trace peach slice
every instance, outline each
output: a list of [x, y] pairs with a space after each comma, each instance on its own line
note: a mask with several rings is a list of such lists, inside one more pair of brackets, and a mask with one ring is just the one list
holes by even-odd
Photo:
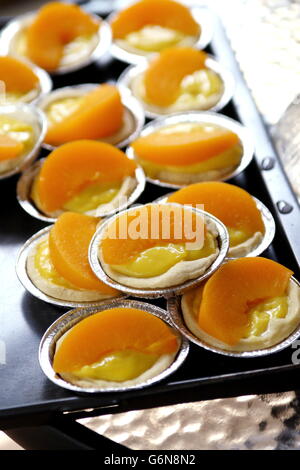
[[204, 125], [194, 126], [187, 132], [183, 132], [176, 130], [176, 126], [174, 126], [174, 131], [169, 127], [168, 132], [164, 132], [164, 128], [153, 132], [151, 134], [140, 137], [131, 144], [138, 158], [160, 165], [171, 165], [180, 166], [196, 164], [205, 161], [222, 153], [228, 150], [239, 143], [239, 137], [233, 132], [220, 126], [216, 126], [208, 132]]
[[49, 250], [51, 260], [57, 272], [65, 279], [78, 288], [95, 291], [99, 291], [104, 294], [115, 294], [117, 291], [106, 285], [99, 280], [91, 270], [88, 259], [88, 250], [90, 242], [96, 230], [97, 225], [99, 221], [95, 218], [80, 214], [70, 212], [66, 212], [59, 217], [50, 231], [49, 238]]
[[[185, 209], [178, 206], [170, 207], [166, 205], [149, 205], [136, 209], [134, 212], [121, 215], [110, 224], [107, 235], [102, 241], [101, 246], [103, 259], [106, 264], [120, 265], [125, 264], [135, 258], [146, 249], [171, 243], [193, 243], [196, 237], [195, 232], [199, 234], [202, 229], [204, 236], [206, 228], [202, 217], [191, 214], [191, 228], [185, 222]], [[136, 237], [134, 232], [135, 227], [140, 233], [141, 237]]]
[[123, 307], [125, 308], [114, 308], [96, 313], [84, 319], [78, 323], [69, 331], [68, 335], [64, 338], [54, 356], [53, 367], [56, 373], [71, 372], [80, 368], [83, 366], [95, 363], [108, 353], [127, 350], [160, 355], [174, 353], [178, 347], [178, 343], [177, 338], [168, 326], [160, 319], [142, 310]]
[[47, 212], [52, 212], [62, 208], [64, 204], [81, 191], [90, 185], [96, 183], [114, 182], [121, 181], [126, 177], [134, 174], [136, 164], [131, 160], [120, 150], [106, 143], [89, 140], [80, 140], [65, 144], [51, 152], [45, 161], [36, 180], [35, 188], [38, 199], [42, 209]]
[[13, 159], [17, 157], [23, 152], [24, 148], [24, 144], [8, 136], [0, 134], [0, 161], [10, 160]]
[[99, 139], [113, 134], [119, 130], [122, 125], [123, 115], [124, 110], [119, 92], [116, 87], [108, 84], [101, 85], [84, 96], [82, 101], [77, 109], [72, 113], [61, 121], [54, 124], [49, 127], [45, 140], [49, 144], [56, 146], [73, 140], [86, 139]]
[[23, 62], [13, 57], [7, 56], [0, 56], [0, 81], [3, 81], [5, 84], [5, 92], [14, 92], [25, 93], [35, 88], [38, 84], [38, 78], [29, 66]]
[[47, 70], [52, 71], [58, 68], [63, 55], [64, 46], [79, 36], [90, 35], [95, 34], [99, 27], [99, 22], [76, 5], [59, 2], [50, 2], [40, 9], [33, 22], [27, 29], [26, 33], [27, 45], [27, 55], [34, 63]]
[[178, 98], [180, 91], [180, 86], [181, 82], [184, 77], [193, 73], [198, 70], [205, 68], [205, 61], [207, 57], [207, 53], [188, 47], [180, 47], [176, 48], [171, 48], [164, 51], [151, 62], [144, 75], [145, 92], [148, 100], [152, 103], [159, 106], [169, 106]]
[[140, 30], [142, 28], [147, 25], [157, 25], [179, 31], [188, 35], [198, 36], [200, 30], [199, 26], [192, 16], [188, 8], [181, 4], [173, 0], [142, 0], [119, 12], [111, 23], [114, 38], [118, 39], [126, 37], [131, 32]]
[[204, 286], [203, 295], [199, 310], [198, 323], [201, 328], [210, 335], [230, 345], [235, 345], [244, 335], [247, 329], [249, 321], [249, 317], [247, 314], [254, 305], [261, 302], [266, 299], [285, 295], [292, 272], [292, 271], [276, 262], [265, 258], [252, 258], [242, 258], [230, 261], [222, 266], [219, 270], [214, 273]]
[[247, 191], [234, 185], [222, 182], [201, 182], [186, 187], [175, 192], [168, 198], [168, 202], [192, 205], [194, 207], [198, 204], [204, 204], [203, 209], [221, 220], [227, 227], [240, 229], [250, 234], [257, 232], [264, 233], [264, 224], [260, 213], [253, 199]]

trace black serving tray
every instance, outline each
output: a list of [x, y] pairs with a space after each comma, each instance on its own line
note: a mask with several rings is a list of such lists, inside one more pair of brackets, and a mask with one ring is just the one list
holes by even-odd
[[[251, 359], [240, 359], [221, 356], [192, 345], [186, 362], [175, 374], [159, 384], [145, 389], [118, 393], [103, 393], [96, 396], [79, 396], [61, 389], [50, 382], [40, 369], [38, 361], [38, 349], [41, 338], [48, 326], [67, 310], [44, 303], [24, 291], [15, 274], [15, 261], [19, 250], [25, 241], [46, 224], [32, 218], [21, 209], [16, 199], [16, 184], [18, 176], [0, 182], [1, 201], [0, 222], [0, 347], [6, 346], [6, 364], [0, 364], [0, 428], [7, 429], [23, 426], [46, 424], [64, 415], [76, 418], [199, 400], [247, 394], [285, 391], [298, 388], [300, 367], [292, 363], [293, 346], [271, 356]], [[273, 245], [263, 254], [293, 269], [296, 278], [300, 279], [300, 209], [276, 154], [269, 136], [239, 69], [229, 42], [219, 21], [216, 17], [214, 38], [208, 51], [214, 54], [233, 74], [237, 83], [234, 99], [222, 112], [227, 115], [242, 122], [253, 132], [256, 146], [255, 158], [248, 168], [231, 182], [245, 188], [267, 205], [275, 218], [277, 230]], [[78, 72], [54, 78], [54, 87], [91, 82], [97, 83], [116, 79], [126, 66], [107, 55], [102, 61]], [[147, 183], [145, 192], [139, 202], [148, 202], [170, 191]], [[165, 300], [157, 300], [156, 304], [165, 307]], [[45, 157], [47, 151], [40, 154]]]

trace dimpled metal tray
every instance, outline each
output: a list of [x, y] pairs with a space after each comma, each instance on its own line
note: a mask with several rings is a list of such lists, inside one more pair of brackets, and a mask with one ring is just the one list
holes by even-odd
[[[132, 390], [119, 393], [107, 393], [91, 397], [78, 396], [72, 392], [61, 389], [49, 381], [40, 368], [38, 360], [38, 350], [41, 339], [47, 329], [67, 309], [46, 303], [26, 292], [18, 281], [15, 271], [15, 264], [18, 252], [27, 239], [45, 226], [44, 222], [29, 215], [19, 206], [16, 196], [17, 176], [0, 181], [2, 198], [0, 241], [1, 245], [0, 258], [1, 282], [0, 345], [0, 424], [2, 428], [47, 423], [54, 418], [64, 414], [78, 418], [136, 409], [143, 409], [163, 405], [245, 394], [275, 392], [290, 390], [298, 386], [299, 365], [293, 364], [292, 358], [296, 345], [292, 345], [280, 352], [262, 357], [248, 358], [225, 357], [191, 344], [189, 353], [183, 365], [176, 372], [159, 383], [142, 390]], [[255, 137], [255, 155], [247, 169], [229, 181], [241, 186], [265, 204], [273, 215], [276, 225], [276, 233], [273, 242], [263, 254], [293, 269], [295, 278], [299, 280], [300, 276], [298, 265], [300, 261], [300, 212], [298, 204], [285, 176], [268, 134], [242, 76], [221, 23], [216, 19], [213, 39], [206, 51], [215, 56], [233, 75], [237, 85], [233, 100], [222, 110], [223, 114], [242, 123]], [[116, 81], [127, 65], [107, 55], [99, 61], [71, 74], [53, 76], [54, 89], [65, 86], [102, 81]], [[166, 194], [171, 190], [149, 183], [137, 203], [149, 202]], [[150, 302], [165, 309], [166, 303], [164, 299], [155, 299]], [[47, 151], [43, 150], [40, 157], [46, 157]]]

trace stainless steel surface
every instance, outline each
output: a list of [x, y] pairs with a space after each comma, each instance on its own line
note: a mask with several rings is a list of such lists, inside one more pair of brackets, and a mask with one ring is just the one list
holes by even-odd
[[[17, 198], [19, 203], [28, 214], [42, 221], [50, 223], [55, 222], [57, 218], [54, 218], [46, 215], [39, 210], [31, 199], [31, 191], [33, 182], [42, 166], [45, 159], [41, 159], [30, 166], [23, 172], [17, 184]], [[135, 171], [135, 176], [137, 184], [131, 194], [127, 197], [123, 198], [119, 206], [115, 210], [101, 214], [100, 211], [98, 217], [108, 217], [126, 208], [134, 203], [142, 193], [145, 187], [146, 181], [145, 175], [143, 169], [138, 165]]]
[[[204, 7], [194, 6], [191, 8], [191, 12], [195, 20], [199, 25], [201, 29], [201, 32], [198, 41], [193, 45], [199, 49], [203, 49], [210, 43], [213, 33], [213, 20], [210, 11]], [[138, 53], [130, 52], [126, 50], [113, 41], [110, 52], [116, 58], [124, 62], [131, 64], [139, 64], [143, 63], [146, 59], [146, 57], [150, 57], [153, 53]], [[107, 19], [108, 23], [111, 23], [116, 13], [112, 13]]]
[[[32, 236], [24, 245], [19, 252], [16, 263], [16, 273], [19, 280], [25, 289], [35, 297], [46, 302], [57, 306], [78, 308], [79, 307], [94, 307], [99, 305], [106, 304], [112, 299], [107, 299], [98, 301], [80, 302], [70, 301], [66, 301], [52, 297], [53, 296], [48, 295], [35, 286], [28, 274], [26, 264], [27, 266], [27, 259], [30, 252], [40, 241], [43, 236], [49, 233], [52, 226], [49, 226], [44, 228]], [[124, 298], [124, 294], [120, 297]], [[119, 295], [118, 299], [120, 299]]]
[[[300, 103], [300, 96], [298, 95], [293, 101], [287, 109], [277, 124], [273, 129], [274, 140], [279, 154], [292, 186], [300, 203], [300, 127], [299, 123]], [[282, 210], [288, 211], [288, 206], [282, 207]]]
[[[185, 112], [173, 114], [167, 117], [160, 117], [146, 124], [140, 133], [140, 136], [146, 136], [154, 132], [163, 127], [175, 124], [182, 123], [214, 124], [228, 129], [238, 135], [243, 149], [240, 163], [234, 170], [221, 178], [220, 180], [226, 180], [238, 175], [249, 165], [253, 157], [254, 147], [253, 137], [250, 131], [237, 121], [234, 120], [224, 115], [212, 112], [204, 111], [188, 111], [190, 112]], [[186, 186], [186, 184], [182, 185], [167, 182], [157, 179], [153, 179], [145, 175], [148, 181], [159, 186], [176, 189], [178, 189]], [[129, 146], [126, 151], [127, 155], [131, 158], [137, 159], [137, 156], [132, 146]]]
[[[145, 117], [143, 108], [139, 101], [126, 90], [119, 89], [123, 106], [133, 119], [135, 124], [132, 132], [126, 137], [114, 145], [119, 148], [125, 147], [130, 143], [137, 138], [145, 122]], [[94, 84], [80, 84], [56, 89], [50, 93], [40, 98], [37, 105], [44, 113], [49, 105], [56, 100], [66, 97], [83, 96], [98, 87], [100, 85]], [[42, 146], [51, 152], [56, 147], [44, 142]]]
[[[220, 98], [216, 104], [210, 108], [207, 108], [211, 111], [219, 111], [227, 105], [233, 95], [235, 86], [234, 80], [230, 72], [222, 66], [222, 64], [216, 60], [210, 55], [205, 62], [205, 66], [218, 74], [222, 80], [224, 89]], [[146, 63], [127, 67], [117, 80], [120, 87], [124, 87], [132, 93], [139, 100], [143, 107], [146, 115], [149, 118], [157, 118], [166, 115], [166, 113], [159, 113], [154, 111], [152, 106], [140, 99], [132, 92], [132, 81], [147, 70], [148, 64]]]
[[[266, 250], [272, 242], [274, 238], [276, 229], [274, 218], [268, 208], [259, 200], [253, 196], [252, 196], [255, 201], [257, 207], [261, 214], [264, 226], [265, 231], [262, 239], [258, 246], [249, 252], [246, 256], [251, 257], [258, 256]], [[174, 193], [169, 193], [153, 201], [155, 203], [166, 203], [169, 196]], [[234, 259], [229, 257], [228, 257], [225, 259]]]
[[33, 127], [37, 126], [36, 127], [34, 139], [35, 141], [34, 145], [16, 165], [13, 169], [0, 173], [0, 180], [7, 178], [20, 172], [33, 162], [38, 156], [46, 131], [46, 118], [44, 114], [41, 110], [36, 109], [33, 105], [29, 104], [12, 104], [10, 105], [6, 105], [0, 106], [0, 114], [18, 118], [22, 115], [26, 117], [25, 122], [29, 122], [33, 124]]
[[[105, 304], [96, 308], [83, 308], [69, 311], [63, 315], [51, 325], [45, 333], [40, 343], [39, 358], [40, 365], [43, 371], [50, 380], [57, 385], [66, 389], [79, 393], [87, 393], [91, 394], [109, 392], [121, 392], [130, 389], [141, 389], [151, 385], [165, 378], [176, 371], [183, 363], [189, 351], [189, 343], [173, 326], [166, 311], [154, 305], [132, 300], [117, 300]], [[175, 358], [171, 365], [166, 369], [154, 377], [129, 387], [117, 388], [112, 386], [108, 388], [102, 389], [98, 387], [85, 389], [81, 387], [65, 381], [56, 374], [52, 367], [52, 361], [54, 356], [56, 343], [63, 334], [80, 321], [94, 313], [115, 307], [120, 308], [137, 308], [156, 316], [172, 327], [179, 341], [179, 348]]]
[[136, 450], [285, 450], [300, 449], [300, 425], [299, 421], [300, 409], [299, 392], [294, 392], [256, 396], [251, 395], [235, 398], [221, 399], [182, 404], [145, 410], [130, 411], [126, 413], [114, 414], [79, 420], [82, 424], [114, 441]]
[[[97, 42], [96, 46], [88, 56], [79, 62], [58, 67], [55, 71], [51, 71], [51, 75], [61, 75], [79, 70], [100, 59], [110, 48], [112, 39], [110, 26], [107, 22], [102, 20], [97, 33]], [[0, 53], [4, 55], [8, 54], [12, 54], [16, 55], [12, 47], [13, 42], [17, 34], [19, 34], [25, 26], [29, 24], [33, 19], [36, 13], [35, 12], [31, 12], [19, 16], [15, 19], [11, 20], [1, 31], [0, 36]], [[99, 17], [94, 16], [98, 21]]]
[[[196, 278], [185, 282], [180, 285], [157, 289], [145, 289], [130, 287], [124, 285], [114, 280], [107, 275], [99, 259], [99, 246], [103, 236], [109, 224], [113, 221], [118, 218], [119, 214], [103, 222], [95, 234], [91, 242], [89, 252], [89, 259], [90, 265], [95, 274], [101, 281], [110, 286], [117, 289], [126, 294], [144, 298], [157, 298], [161, 297], [168, 298], [175, 295], [179, 295], [200, 284], [203, 280], [207, 278], [221, 265], [225, 258], [229, 247], [229, 238], [227, 230], [222, 222], [207, 212], [196, 209], [189, 206], [185, 209], [205, 216], [205, 218], [214, 223], [218, 232], [219, 253], [217, 257], [214, 261], [204, 273]], [[122, 212], [120, 215], [131, 211], [135, 211], [136, 207]], [[169, 203], [167, 204], [171, 206], [178, 206], [177, 204]]]
[[[290, 335], [282, 341], [274, 345], [267, 348], [260, 349], [249, 351], [230, 351], [217, 346], [213, 346], [206, 341], [199, 338], [192, 333], [185, 324], [181, 308], [181, 298], [177, 297], [168, 298], [167, 309], [174, 324], [182, 334], [192, 342], [198, 346], [213, 352], [226, 356], [244, 358], [250, 358], [273, 354], [282, 350], [290, 346], [293, 342], [297, 340], [300, 335], [300, 315], [298, 325]], [[293, 277], [290, 280], [300, 288], [299, 282]]]

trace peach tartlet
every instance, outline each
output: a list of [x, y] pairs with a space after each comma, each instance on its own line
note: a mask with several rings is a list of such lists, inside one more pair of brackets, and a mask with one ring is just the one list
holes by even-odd
[[170, 202], [191, 205], [195, 207], [198, 205], [203, 205], [202, 209], [212, 214], [224, 223], [229, 233], [230, 243], [230, 247], [228, 253], [228, 257], [242, 257], [253, 251], [261, 242], [265, 232], [265, 228], [261, 213], [257, 207], [255, 201], [249, 193], [243, 189], [237, 186], [222, 182], [203, 182], [191, 185], [181, 189], [170, 195], [166, 202]]
[[46, 115], [48, 122], [48, 130], [45, 139], [45, 143], [49, 146], [55, 147], [64, 143], [81, 139], [87, 139], [100, 140], [115, 145], [121, 144], [135, 131], [137, 126], [135, 118], [130, 110], [123, 104], [121, 96], [117, 87], [107, 84], [98, 85], [89, 84], [70, 87], [55, 90], [49, 95], [40, 100], [39, 105]]
[[264, 258], [253, 258], [249, 257], [232, 260], [224, 264], [201, 286], [183, 295], [181, 305], [185, 323], [194, 336], [198, 338], [208, 345], [220, 351], [247, 352], [269, 348], [280, 343], [292, 334], [299, 324], [300, 318], [299, 302], [300, 298], [299, 285], [291, 277], [293, 272], [274, 261]]
[[41, 114], [29, 105], [23, 104], [0, 106], [0, 177], [12, 174], [21, 170], [25, 164], [35, 157], [44, 136], [45, 128], [45, 123]]
[[0, 99], [4, 103], [14, 103], [18, 102], [27, 103], [31, 102], [38, 98], [43, 93], [49, 92], [52, 87], [52, 83], [47, 73], [36, 66], [22, 59], [10, 56], [0, 56], [0, 80], [4, 85], [4, 89], [0, 91]]
[[158, 115], [168, 114], [182, 111], [213, 108], [219, 101], [224, 92], [224, 84], [220, 75], [209, 67], [209, 57], [205, 52], [188, 47], [169, 48], [162, 52], [150, 62], [144, 72], [139, 74], [132, 79], [130, 86], [133, 93], [144, 105], [149, 111]]
[[27, 15], [23, 20], [22, 26], [12, 39], [10, 45], [10, 53], [27, 58], [40, 67], [50, 72], [55, 72], [70, 68], [87, 61], [91, 56], [97, 47], [99, 42], [99, 31], [101, 28], [101, 20], [94, 15], [90, 15], [78, 6], [62, 2], [50, 2], [43, 6], [34, 14]]
[[[134, 141], [128, 151], [144, 169], [146, 176], [159, 184], [178, 187], [201, 181], [224, 179], [232, 175], [240, 164], [244, 151], [242, 143], [237, 133], [214, 122], [210, 122], [208, 118], [201, 117], [201, 123], [192, 116], [198, 118], [201, 113], [193, 112], [193, 116], [179, 114], [163, 119], [159, 119], [145, 126], [139, 138]], [[214, 118], [214, 113], [209, 114]]]
[[52, 366], [57, 375], [67, 382], [83, 388], [96, 388], [100, 389], [113, 388], [126, 388], [137, 386], [146, 382], [159, 375], [173, 363], [180, 346], [179, 338], [168, 324], [158, 317], [144, 310], [130, 307], [113, 307], [94, 313], [81, 320], [60, 337], [56, 344]]
[[122, 151], [106, 143], [89, 140], [79, 140], [62, 145], [52, 151], [44, 161], [38, 173], [34, 178], [31, 189], [31, 199], [40, 212], [51, 218], [55, 218], [65, 211], [70, 211], [82, 213], [96, 217], [116, 211], [122, 206], [129, 204], [129, 199], [137, 187], [137, 179], [136, 174], [137, 166], [134, 161], [129, 159]]
[[28, 254], [26, 265], [27, 274], [31, 281], [40, 291], [53, 298], [65, 301], [80, 302], [99, 301], [119, 295], [119, 292], [102, 283], [94, 274], [89, 266], [88, 257], [88, 250], [89, 244], [99, 222], [96, 218], [84, 215], [70, 212], [66, 212], [60, 216], [56, 222], [47, 233], [34, 244]]
[[125, 211], [104, 225], [97, 249], [99, 262], [106, 276], [117, 283], [121, 291], [123, 286], [129, 287], [123, 290], [127, 292], [131, 289], [157, 290], [167, 288], [177, 287], [188, 281], [197, 279], [207, 271], [217, 258], [219, 253], [218, 230], [213, 221], [205, 218], [202, 213], [176, 204], [149, 204]]
[[127, 8], [119, 12], [115, 15], [110, 23], [115, 44], [126, 51], [140, 55], [147, 55], [154, 52], [159, 52], [168, 47], [181, 46], [191, 46], [197, 42], [201, 33], [201, 29], [199, 25], [192, 15], [189, 9], [180, 3], [173, 0], [141, 0]]

